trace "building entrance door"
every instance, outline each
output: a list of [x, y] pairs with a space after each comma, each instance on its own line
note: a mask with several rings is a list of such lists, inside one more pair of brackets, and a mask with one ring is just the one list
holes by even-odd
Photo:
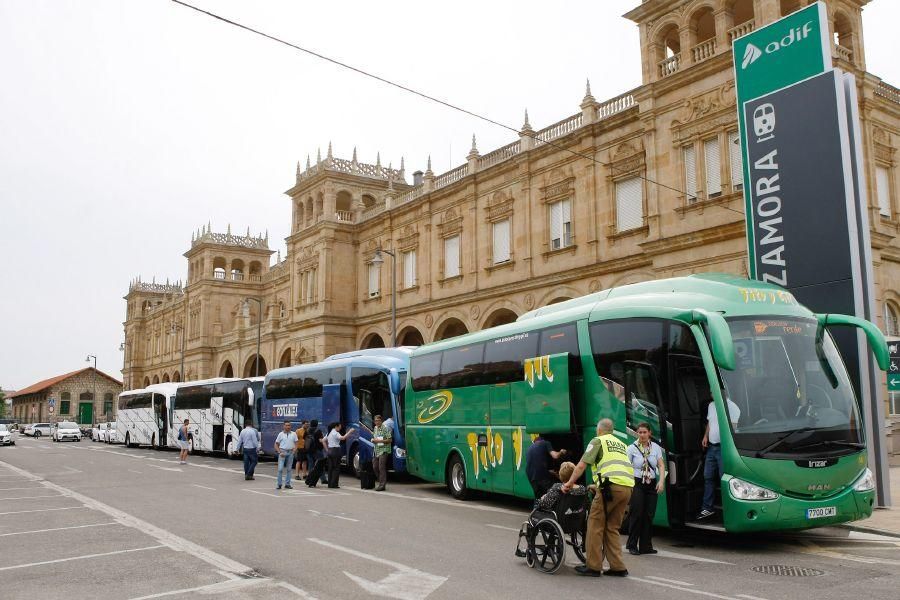
[[93, 403], [85, 402], [79, 403], [78, 420], [79, 424], [94, 424]]

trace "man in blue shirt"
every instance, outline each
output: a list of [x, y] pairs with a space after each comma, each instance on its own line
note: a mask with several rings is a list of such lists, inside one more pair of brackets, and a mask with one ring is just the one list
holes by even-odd
[[278, 456], [277, 478], [276, 483], [276, 489], [282, 489], [282, 478], [284, 475], [284, 487], [287, 489], [292, 489], [291, 480], [291, 474], [295, 449], [298, 441], [296, 433], [292, 431], [292, 424], [290, 420], [285, 420], [283, 426], [283, 431], [279, 433], [275, 441], [275, 450]]
[[259, 433], [252, 425], [249, 419], [246, 419], [245, 426], [240, 433], [237, 444], [236, 449], [239, 453], [243, 448], [243, 459], [245, 475], [245, 480], [255, 480], [254, 476], [255, 468], [258, 463], [258, 451], [260, 443], [260, 437]]

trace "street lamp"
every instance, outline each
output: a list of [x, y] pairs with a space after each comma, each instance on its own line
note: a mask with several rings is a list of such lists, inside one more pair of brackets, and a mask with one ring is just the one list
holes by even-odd
[[257, 329], [257, 342], [255, 362], [255, 377], [259, 377], [260, 344], [261, 328], [262, 306], [262, 300], [254, 297], [245, 297], [245, 303], [252, 300], [258, 303], [259, 305]]
[[[97, 369], [97, 356], [88, 354], [86, 358], [86, 362], [90, 362], [93, 360], [94, 373], [93, 374], [93, 386], [92, 405], [96, 407], [96, 391]], [[93, 426], [93, 418], [91, 424]], [[92, 411], [92, 418], [93, 416], [93, 409]]]
[[119, 347], [119, 351], [123, 353], [123, 367], [122, 371], [123, 375], [123, 388], [129, 389], [125, 376], [126, 362], [127, 355], [125, 351], [126, 349], [126, 342], [121, 342]]
[[394, 251], [387, 250], [383, 249], [379, 246], [376, 250], [371, 263], [379, 266], [384, 263], [382, 253], [387, 254], [392, 257], [391, 276], [391, 342], [390, 347], [396, 347], [396, 283], [395, 279], [396, 263], [396, 256]]
[[170, 334], [176, 335], [179, 330], [182, 331], [181, 350], [181, 355], [180, 378], [183, 381], [185, 377], [184, 369], [185, 351], [185, 342], [184, 327], [179, 323], [173, 321], [170, 330]]

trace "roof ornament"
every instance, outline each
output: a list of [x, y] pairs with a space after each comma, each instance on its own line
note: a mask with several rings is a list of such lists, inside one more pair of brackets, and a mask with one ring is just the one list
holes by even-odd
[[467, 156], [467, 159], [470, 160], [477, 158], [480, 156], [477, 148], [476, 137], [473, 132], [472, 139], [472, 143], [471, 148]]
[[332, 145], [331, 141], [329, 141], [327, 153], [327, 160], [332, 160], [333, 158]]
[[426, 176], [427, 175], [433, 175], [431, 157], [429, 153], [427, 160]]
[[308, 152], [306, 162], [306, 171], [310, 171], [309, 170], [311, 167], [310, 156]]
[[531, 126], [529, 121], [529, 117], [527, 107], [525, 110], [524, 119], [524, 123], [522, 127], [522, 132], [532, 132], [534, 131]]

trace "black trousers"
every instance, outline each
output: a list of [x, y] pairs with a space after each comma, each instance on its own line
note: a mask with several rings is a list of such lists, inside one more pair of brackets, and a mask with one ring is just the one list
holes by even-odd
[[631, 549], [636, 549], [641, 552], [645, 552], [653, 548], [652, 543], [652, 524], [656, 510], [658, 498], [656, 491], [656, 483], [645, 484], [641, 482], [640, 478], [635, 478], [635, 483], [629, 505], [629, 536], [625, 547]]
[[328, 488], [335, 488], [339, 487], [340, 466], [341, 452], [341, 448], [328, 448]]

